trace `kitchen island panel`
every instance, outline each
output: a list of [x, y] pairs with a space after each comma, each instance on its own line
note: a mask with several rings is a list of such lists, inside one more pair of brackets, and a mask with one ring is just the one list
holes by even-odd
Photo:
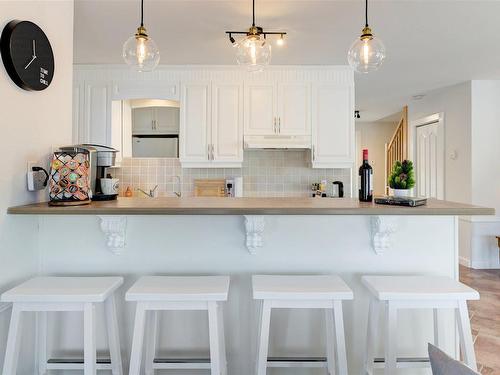
[[[125, 284], [118, 294], [121, 335], [124, 349], [129, 352], [133, 324], [134, 304], [123, 302], [124, 293], [139, 276], [155, 274], [173, 275], [226, 274], [232, 276], [229, 300], [224, 307], [229, 367], [229, 374], [253, 375], [254, 348], [256, 327], [256, 306], [251, 297], [251, 274], [339, 274], [353, 290], [355, 299], [344, 303], [344, 312], [350, 373], [360, 373], [368, 309], [368, 295], [359, 278], [366, 274], [431, 274], [457, 277], [456, 219], [451, 216], [405, 216], [398, 219], [398, 230], [393, 237], [393, 247], [378, 256], [371, 247], [371, 221], [369, 216], [266, 216], [265, 246], [254, 255], [248, 254], [244, 239], [244, 218], [240, 216], [128, 216], [126, 246], [121, 256], [114, 255], [105, 247], [97, 218], [92, 216], [40, 216], [40, 269], [42, 274], [68, 275], [124, 275]], [[271, 355], [324, 355], [324, 328], [323, 315], [318, 311], [281, 310], [273, 313], [270, 345]], [[172, 348], [185, 348], [195, 355], [207, 355], [207, 317], [200, 313], [166, 313], [161, 323], [160, 354], [172, 354]], [[432, 340], [432, 313], [427, 311], [401, 313], [398, 353], [403, 356], [413, 355], [424, 356], [427, 342]], [[54, 348], [81, 348], [80, 332], [73, 330], [81, 316], [71, 315], [60, 319], [60, 335], [53, 337], [51, 344]], [[455, 349], [455, 334], [452, 314], [444, 314], [444, 347], [452, 354]], [[289, 370], [269, 369], [269, 375], [290, 374]], [[313, 375], [324, 374], [324, 370], [304, 370], [301, 374]], [[429, 372], [409, 369], [408, 374], [424, 374]], [[381, 339], [377, 351], [378, 356], [384, 355]], [[104, 337], [99, 338], [100, 349], [106, 348]]]

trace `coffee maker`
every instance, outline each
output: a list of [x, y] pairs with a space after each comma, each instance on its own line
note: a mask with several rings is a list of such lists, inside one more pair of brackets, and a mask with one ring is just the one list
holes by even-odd
[[69, 146], [61, 147], [59, 151], [72, 152], [82, 149], [89, 153], [90, 171], [89, 175], [90, 181], [90, 185], [92, 193], [92, 200], [96, 201], [109, 200], [113, 200], [117, 198], [117, 194], [109, 195], [103, 194], [100, 185], [100, 179], [106, 177], [106, 168], [113, 167], [115, 166], [117, 150], [107, 146], [91, 144], [81, 144]]

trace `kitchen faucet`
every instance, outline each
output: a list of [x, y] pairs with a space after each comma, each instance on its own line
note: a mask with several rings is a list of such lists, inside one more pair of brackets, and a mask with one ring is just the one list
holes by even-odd
[[143, 190], [139, 188], [136, 189], [141, 192], [145, 195], [151, 198], [153, 198], [155, 197], [155, 193], [158, 187], [158, 185], [157, 185], [152, 189], [150, 189], [149, 193], [148, 193]]

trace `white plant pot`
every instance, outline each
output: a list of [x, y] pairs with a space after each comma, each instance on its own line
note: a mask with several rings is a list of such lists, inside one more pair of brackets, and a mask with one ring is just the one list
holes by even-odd
[[394, 197], [407, 197], [411, 196], [411, 193], [412, 189], [392, 189], [392, 193]]

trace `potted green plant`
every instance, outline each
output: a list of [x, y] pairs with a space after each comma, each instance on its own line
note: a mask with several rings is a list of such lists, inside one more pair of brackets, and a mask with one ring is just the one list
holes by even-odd
[[414, 174], [413, 165], [412, 161], [408, 160], [401, 161], [396, 161], [393, 166], [391, 173], [388, 180], [389, 187], [393, 190], [393, 195], [396, 197], [404, 197], [411, 196], [411, 191], [415, 184], [415, 179]]

